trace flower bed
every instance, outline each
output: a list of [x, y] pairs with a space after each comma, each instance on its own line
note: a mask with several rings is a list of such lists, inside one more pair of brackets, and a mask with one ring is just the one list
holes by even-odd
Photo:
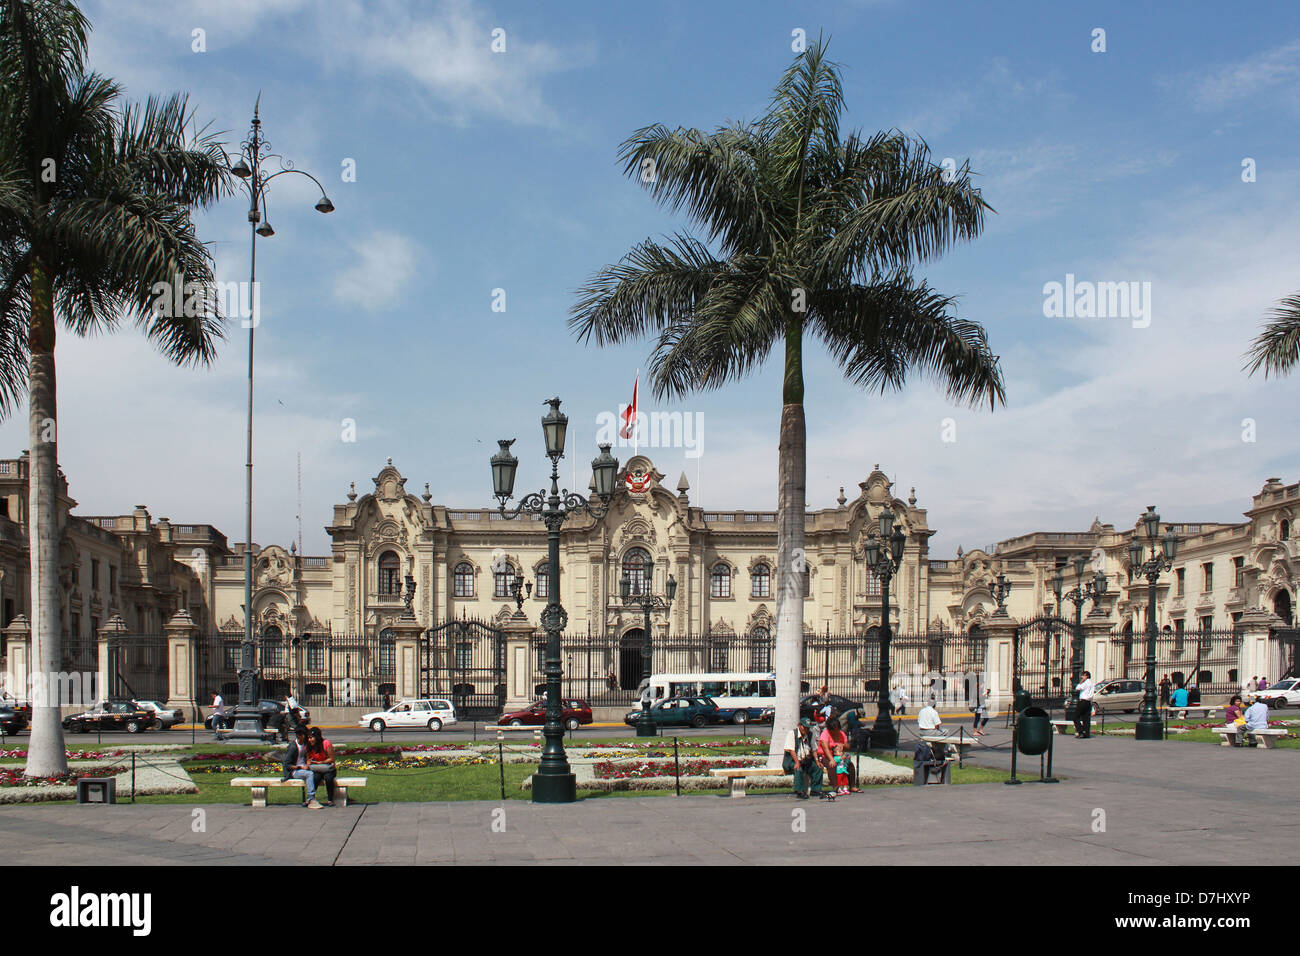
[[[121, 757], [127, 755], [126, 751], [119, 749], [105, 752], [92, 751], [66, 750], [65, 755], [68, 760], [92, 760]], [[27, 750], [14, 749], [16, 750], [0, 750], [0, 759], [25, 759], [29, 756]]]
[[[637, 763], [607, 760], [596, 763], [593, 769], [597, 779], [635, 779], [668, 776], [676, 775], [665, 771], [673, 771], [673, 765], [660, 762], [643, 762]], [[737, 758], [724, 760], [687, 760], [680, 763], [680, 776], [708, 776], [708, 770], [716, 768], [760, 767], [765, 761], [760, 758]]]
[[20, 768], [0, 768], [0, 787], [39, 787], [55, 785], [75, 786], [76, 781], [84, 777], [107, 777], [126, 772], [127, 768], [119, 765], [107, 766], [84, 767], [69, 771], [63, 774], [46, 777], [25, 777]]
[[[399, 749], [392, 754], [385, 753], [376, 759], [361, 759], [340, 753], [335, 763], [340, 774], [357, 771], [396, 770], [461, 766], [493, 762], [483, 755], [476, 753], [419, 755], [412, 757], [402, 756]], [[182, 762], [185, 770], [191, 774], [220, 774], [277, 775], [282, 772], [281, 762], [265, 759], [264, 755], [255, 755], [258, 759], [240, 763], [224, 763], [218, 754], [217, 759], [187, 760]]]

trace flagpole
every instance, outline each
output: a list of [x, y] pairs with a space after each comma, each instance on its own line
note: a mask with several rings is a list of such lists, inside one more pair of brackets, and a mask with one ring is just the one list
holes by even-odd
[[639, 446], [639, 366], [634, 381], [634, 393], [633, 400], [634, 404], [632, 424], [634, 447], [634, 455], [638, 454]]

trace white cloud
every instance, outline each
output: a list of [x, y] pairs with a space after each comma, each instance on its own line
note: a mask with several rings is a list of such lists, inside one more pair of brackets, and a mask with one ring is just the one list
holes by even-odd
[[[336, 297], [345, 303], [358, 306], [367, 311], [375, 311], [391, 305], [400, 299], [408, 282], [415, 273], [416, 255], [413, 245], [407, 238], [395, 232], [378, 231], [352, 244], [354, 265], [340, 273], [335, 280], [334, 291]], [[430, 264], [422, 259], [420, 265], [424, 280], [430, 279]]]
[[[1292, 88], [1293, 100], [1300, 77], [1300, 39], [1273, 49], [1255, 54], [1240, 61], [1199, 76], [1191, 85], [1193, 98], [1204, 109], [1218, 108], [1271, 91], [1280, 86]], [[1273, 96], [1268, 102], [1276, 105], [1278, 98]]]

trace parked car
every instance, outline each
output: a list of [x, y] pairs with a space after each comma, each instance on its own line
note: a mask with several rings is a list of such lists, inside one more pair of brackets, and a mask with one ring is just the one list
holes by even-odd
[[[576, 730], [579, 726], [593, 723], [593, 716], [591, 705], [584, 699], [562, 699], [562, 722], [567, 729]], [[542, 725], [546, 720], [546, 702], [539, 700], [526, 709], [502, 715], [497, 721], [498, 725], [509, 726]]]
[[30, 707], [24, 709], [21, 705], [3, 704], [0, 708], [0, 730], [6, 735], [15, 735], [27, 727]]
[[1258, 694], [1257, 698], [1264, 701], [1270, 709], [1284, 708], [1288, 706], [1300, 706], [1300, 678], [1287, 678], [1277, 682]]
[[155, 720], [153, 713], [132, 700], [111, 699], [99, 703], [91, 710], [65, 718], [62, 722], [64, 729], [74, 733], [83, 733], [96, 730], [103, 731], [124, 731], [134, 734], [152, 728]]
[[[849, 710], [857, 710], [862, 708], [863, 704], [831, 693], [828, 697], [829, 704], [842, 715]], [[799, 710], [800, 718], [812, 718], [819, 706], [819, 695], [813, 694], [800, 698]]]
[[403, 699], [386, 710], [363, 715], [358, 721], [358, 725], [377, 733], [389, 729], [425, 729], [436, 732], [445, 725], [455, 724], [457, 720], [454, 708], [449, 700], [437, 698], [418, 698], [414, 699]]
[[[709, 724], [726, 723], [732, 722], [734, 718], [734, 710], [730, 708], [720, 708], [712, 698], [702, 697], [679, 697], [664, 700], [652, 706], [648, 714], [658, 727], [671, 726], [682, 726], [703, 727]], [[628, 712], [625, 716], [624, 723], [634, 728], [642, 715], [641, 709]]]
[[1133, 713], [1140, 707], [1145, 687], [1144, 681], [1131, 679], [1115, 678], [1096, 683], [1093, 704], [1093, 714], [1125, 712]]
[[170, 729], [183, 721], [183, 711], [179, 709], [168, 709], [158, 702], [150, 700], [139, 700], [135, 702], [154, 715], [155, 721], [153, 729], [157, 730]]
[[[261, 699], [257, 703], [263, 730], [275, 730], [281, 739], [287, 740], [291, 726], [287, 716], [287, 710], [283, 700]], [[228, 703], [224, 717], [220, 719], [218, 726], [222, 728], [233, 727], [235, 719], [235, 706]], [[310, 712], [305, 708], [300, 708], [303, 722], [307, 724], [310, 720]], [[205, 719], [204, 726], [208, 729], [213, 729], [213, 715], [209, 714]]]

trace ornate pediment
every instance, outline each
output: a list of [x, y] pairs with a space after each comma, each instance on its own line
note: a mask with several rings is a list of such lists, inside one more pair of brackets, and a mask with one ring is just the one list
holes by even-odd
[[375, 486], [374, 497], [381, 501], [390, 502], [401, 500], [405, 497], [405, 478], [393, 465], [391, 457], [387, 459], [387, 464], [373, 480]]
[[258, 554], [254, 570], [254, 581], [256, 587], [283, 587], [292, 584], [294, 579], [294, 561], [285, 549], [277, 545], [270, 545]]
[[219, 631], [223, 633], [230, 633], [241, 634], [245, 631], [243, 623], [237, 620], [232, 614], [225, 622], [220, 625]]
[[717, 622], [710, 626], [710, 633], [713, 635], [726, 637], [735, 636], [735, 631], [733, 627], [723, 619], [719, 618]]
[[634, 455], [626, 464], [620, 475], [623, 488], [633, 495], [644, 495], [660, 484], [664, 476], [658, 471], [647, 457], [640, 455]]

